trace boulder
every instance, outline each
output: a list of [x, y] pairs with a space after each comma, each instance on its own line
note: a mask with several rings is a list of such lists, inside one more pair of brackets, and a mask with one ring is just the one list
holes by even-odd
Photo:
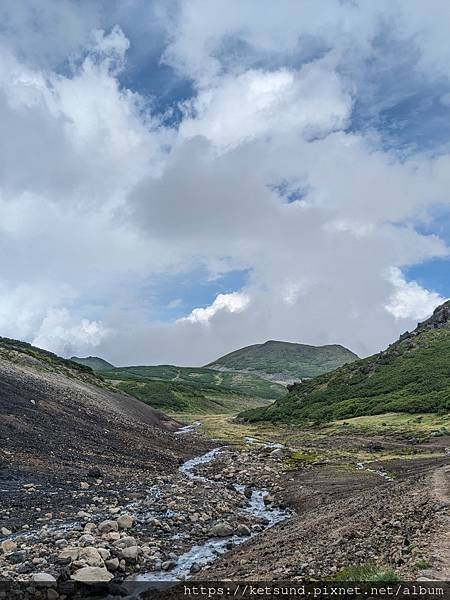
[[45, 586], [50, 586], [57, 583], [55, 577], [48, 573], [43, 572], [40, 572], [33, 574], [32, 579], [34, 583]]
[[89, 567], [84, 567], [76, 571], [71, 577], [74, 581], [90, 584], [101, 582], [109, 582], [113, 579], [113, 575], [105, 568], [99, 567], [95, 567], [87, 566]]
[[220, 522], [215, 525], [210, 529], [210, 533], [211, 537], [227, 537], [233, 535], [233, 529], [229, 524], [224, 522]]
[[100, 554], [96, 548], [91, 546], [92, 547], [85, 547], [81, 549], [78, 558], [80, 560], [84, 560], [89, 566], [96, 567], [100, 567], [104, 565], [103, 560]]
[[101, 533], [108, 533], [116, 531], [118, 531], [118, 522], [114, 520], [105, 520], [98, 525], [98, 528]]

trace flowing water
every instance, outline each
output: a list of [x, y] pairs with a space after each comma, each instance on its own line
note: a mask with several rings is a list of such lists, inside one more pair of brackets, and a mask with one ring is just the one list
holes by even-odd
[[[157, 571], [145, 573], [136, 577], [134, 581], [155, 581], [175, 581], [188, 578], [191, 572], [191, 568], [195, 564], [202, 568], [214, 561], [231, 547], [242, 543], [259, 533], [253, 531], [249, 536], [245, 537], [234, 535], [222, 538], [210, 538], [203, 543], [192, 547], [185, 553], [178, 558], [177, 564], [171, 571]], [[268, 493], [266, 490], [257, 490], [252, 490], [252, 494], [247, 503], [241, 510], [261, 519], [266, 529], [287, 518], [289, 511], [278, 508], [266, 506], [264, 500]], [[197, 466], [211, 462], [225, 448], [216, 448], [204, 454], [187, 461], [179, 468], [181, 472], [194, 481], [205, 483], [215, 483], [202, 476], [196, 475], [193, 471]], [[242, 493], [246, 487], [236, 484], [234, 488]]]

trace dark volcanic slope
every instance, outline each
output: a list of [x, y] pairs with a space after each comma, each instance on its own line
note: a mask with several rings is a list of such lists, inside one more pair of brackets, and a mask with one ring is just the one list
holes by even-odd
[[110, 389], [88, 369], [83, 370], [55, 361], [37, 350], [31, 354], [20, 352], [3, 345], [0, 340], [0, 461], [0, 467], [16, 467], [34, 472], [51, 473], [67, 476], [86, 472], [92, 465], [106, 472], [114, 472], [116, 477], [136, 475], [143, 471], [174, 469], [179, 461], [195, 449], [186, 450], [171, 432], [178, 425], [172, 420], [132, 397]]

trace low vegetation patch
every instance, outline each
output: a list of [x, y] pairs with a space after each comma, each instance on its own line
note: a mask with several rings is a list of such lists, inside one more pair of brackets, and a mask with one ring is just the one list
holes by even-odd
[[345, 567], [336, 574], [333, 580], [338, 581], [376, 582], [392, 583], [399, 582], [400, 578], [396, 574], [394, 570], [390, 567], [376, 564], [376, 563], [369, 562], [364, 564]]

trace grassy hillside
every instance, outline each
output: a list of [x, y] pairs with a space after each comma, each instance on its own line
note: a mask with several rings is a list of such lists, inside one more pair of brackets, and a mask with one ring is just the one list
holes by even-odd
[[264, 380], [253, 374], [228, 372], [222, 373], [205, 368], [178, 367], [169, 365], [162, 365], [158, 366], [140, 366], [122, 367], [107, 371], [102, 371], [102, 376], [109, 379], [136, 381], [158, 380], [178, 384], [184, 383], [201, 388], [207, 387], [214, 391], [222, 391], [226, 393], [242, 394], [265, 399], [274, 400], [283, 396], [286, 392], [285, 388], [278, 384]]
[[236, 394], [230, 390], [218, 389], [213, 387], [201, 386], [193, 384], [149, 379], [137, 380], [118, 381], [117, 388], [156, 408], [166, 412], [177, 413], [215, 414], [220, 413], [235, 413], [243, 408], [254, 408], [268, 402], [248, 396]]
[[392, 412], [444, 414], [450, 412], [450, 327], [449, 322], [450, 300], [436, 310], [431, 318], [419, 325], [414, 332], [405, 334], [386, 350], [368, 358], [356, 361], [315, 379], [291, 386], [290, 393], [267, 408], [253, 410], [240, 414], [245, 419], [251, 421], [265, 420], [291, 422], [319, 422]]
[[207, 365], [207, 367], [220, 370], [225, 369], [250, 372], [254, 372], [262, 377], [268, 378], [275, 381], [290, 381], [308, 378], [312, 378], [335, 369], [358, 358], [356, 354], [340, 345], [329, 345], [317, 347], [308, 345], [276, 341], [267, 341], [266, 343], [249, 346], [228, 354]]
[[86, 357], [84, 358], [73, 356], [70, 360], [76, 363], [89, 367], [93, 370], [99, 372], [109, 370], [116, 368], [112, 364], [101, 358], [92, 356]]

